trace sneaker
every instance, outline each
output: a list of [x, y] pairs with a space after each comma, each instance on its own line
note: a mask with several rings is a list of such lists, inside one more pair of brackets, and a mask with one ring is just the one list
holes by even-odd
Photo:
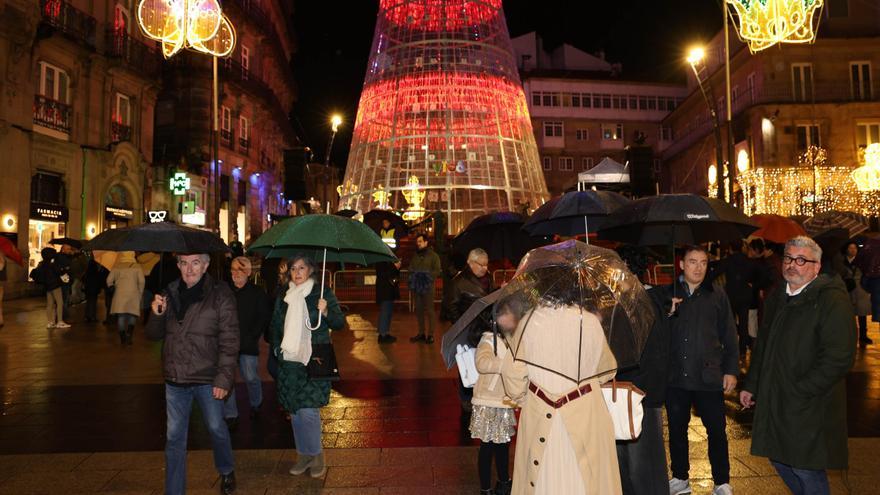
[[427, 336], [427, 337], [425, 340], [426, 343], [429, 344], [433, 344], [434, 342], [434, 338], [431, 334], [431, 336]]
[[676, 478], [672, 478], [669, 482], [669, 495], [677, 495], [688, 494], [692, 491], [688, 480], [683, 480]]
[[382, 344], [383, 343], [392, 343], [397, 341], [397, 337], [390, 335], [380, 335], [378, 338], [378, 343]]
[[310, 470], [310, 476], [314, 478], [322, 478], [326, 472], [326, 465], [324, 460], [324, 456], [323, 452], [313, 457], [311, 462], [309, 466]]
[[733, 495], [733, 491], [731, 485], [727, 483], [723, 484], [714, 486], [713, 495]]
[[220, 479], [220, 490], [221, 494], [225, 495], [229, 495], [235, 492], [236, 486], [236, 481], [234, 472], [229, 472], [231, 473], [225, 475], [221, 474]]
[[425, 341], [426, 337], [422, 334], [418, 334], [418, 335], [412, 337], [408, 340], [412, 343], [416, 343]]
[[55, 323], [52, 322], [48, 322], [46, 326], [47, 329], [51, 329], [56, 327]]
[[310, 467], [312, 460], [315, 456], [311, 456], [299, 454], [296, 462], [292, 468], [288, 471], [292, 475], [302, 475]]
[[55, 328], [70, 328], [71, 326], [71, 325], [63, 321], [61, 321], [55, 324]]

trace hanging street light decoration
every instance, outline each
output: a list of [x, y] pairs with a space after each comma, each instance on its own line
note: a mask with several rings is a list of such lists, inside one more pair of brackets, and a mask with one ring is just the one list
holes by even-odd
[[137, 19], [140, 27], [145, 36], [161, 43], [163, 56], [168, 59], [185, 48], [217, 57], [225, 57], [231, 54], [235, 45], [235, 31], [229, 19], [223, 14], [218, 0], [140, 0], [137, 9]]
[[815, 41], [818, 19], [824, 0], [726, 0], [733, 8], [739, 20], [738, 33], [741, 39], [746, 42], [753, 53], [760, 51], [780, 43], [811, 43]]
[[865, 164], [852, 172], [851, 176], [857, 187], [860, 192], [873, 192], [880, 191], [880, 143], [873, 143], [868, 145], [864, 152], [864, 160]]

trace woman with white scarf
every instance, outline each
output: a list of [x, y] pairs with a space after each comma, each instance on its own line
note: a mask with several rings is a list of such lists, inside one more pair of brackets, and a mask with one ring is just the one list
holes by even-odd
[[[308, 471], [313, 478], [322, 478], [326, 471], [322, 446], [320, 408], [329, 404], [331, 382], [324, 380], [313, 380], [308, 376], [306, 366], [311, 356], [313, 343], [330, 343], [330, 329], [339, 330], [345, 326], [345, 318], [333, 293], [329, 287], [325, 287], [321, 298], [321, 284], [314, 279], [316, 268], [313, 260], [298, 254], [288, 261], [289, 270], [285, 275], [287, 291], [279, 290], [270, 327], [272, 352], [278, 357], [279, 363], [277, 382], [279, 403], [291, 414], [291, 421], [298, 458], [294, 466], [290, 470], [290, 474], [299, 475]], [[309, 330], [317, 324], [316, 330]]]

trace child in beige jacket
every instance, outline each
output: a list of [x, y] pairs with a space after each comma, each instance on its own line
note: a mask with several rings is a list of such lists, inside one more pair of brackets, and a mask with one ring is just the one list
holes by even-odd
[[[473, 392], [470, 427], [471, 437], [481, 440], [478, 462], [481, 490], [482, 495], [509, 495], [512, 484], [509, 469], [509, 447], [512, 436], [516, 433], [515, 404], [507, 397], [500, 374], [503, 362], [512, 360], [512, 353], [500, 335], [488, 331], [483, 333], [476, 350], [475, 363], [479, 376]], [[498, 478], [495, 489], [491, 490], [491, 467], [494, 456]]]

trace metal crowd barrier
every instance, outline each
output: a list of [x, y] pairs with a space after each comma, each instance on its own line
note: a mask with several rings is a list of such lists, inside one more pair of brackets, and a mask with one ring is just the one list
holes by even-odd
[[650, 278], [649, 283], [652, 285], [664, 285], [671, 284], [674, 276], [674, 265], [670, 264], [658, 264], [653, 266], [652, 270], [648, 273]]
[[516, 271], [515, 269], [499, 269], [492, 272], [493, 286], [497, 288], [509, 282], [513, 277]]

